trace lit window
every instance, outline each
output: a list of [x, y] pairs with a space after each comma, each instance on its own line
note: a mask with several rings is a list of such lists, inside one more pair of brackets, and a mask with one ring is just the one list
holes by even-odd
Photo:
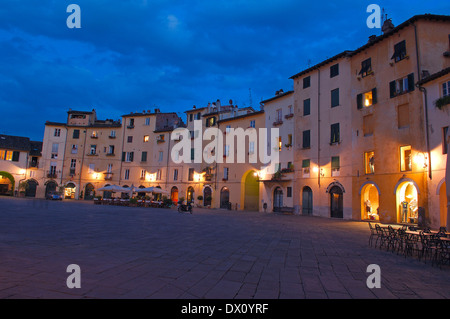
[[145, 135], [144, 138], [144, 142], [148, 142], [149, 140], [149, 135]]
[[400, 167], [401, 171], [410, 171], [412, 170], [411, 159], [411, 147], [410, 145], [408, 146], [404, 146], [400, 147]]
[[368, 174], [373, 174], [374, 172], [374, 153], [372, 150], [371, 152], [367, 152], [364, 154], [365, 162], [365, 173]]

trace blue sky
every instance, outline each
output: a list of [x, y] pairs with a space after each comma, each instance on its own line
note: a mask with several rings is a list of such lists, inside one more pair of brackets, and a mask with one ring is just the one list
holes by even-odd
[[[0, 127], [0, 134], [27, 136], [35, 140], [42, 140], [45, 121], [65, 122], [68, 108], [79, 110], [96, 110], [99, 118], [119, 119], [122, 114], [157, 108], [162, 111], [182, 113], [194, 105], [201, 107], [220, 99], [224, 104], [231, 99], [239, 106], [252, 106], [258, 109], [260, 100], [270, 98], [279, 89], [290, 90], [294, 86], [289, 77], [308, 67], [345, 50], [353, 50], [366, 43], [369, 35], [381, 33], [379, 29], [368, 29], [366, 7], [372, 3], [379, 4], [396, 26], [418, 13], [450, 14], [450, 6], [448, 0], [422, 1], [409, 0], [383, 1], [345, 0], [339, 1], [263, 0], [191, 0], [125, 0], [121, 1], [103, 0], [2, 0], [0, 7], [0, 108], [3, 121]], [[74, 3], [81, 7], [81, 29], [69, 29], [66, 24], [68, 5]]]

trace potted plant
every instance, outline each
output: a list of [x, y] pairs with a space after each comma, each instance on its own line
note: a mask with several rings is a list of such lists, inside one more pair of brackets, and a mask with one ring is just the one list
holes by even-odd
[[25, 181], [21, 182], [20, 181], [19, 188], [19, 196], [21, 197], [25, 197], [25, 195], [26, 191], [29, 187], [28, 183]]

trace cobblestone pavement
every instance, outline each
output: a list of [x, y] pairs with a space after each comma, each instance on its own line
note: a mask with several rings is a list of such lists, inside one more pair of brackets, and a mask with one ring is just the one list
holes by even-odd
[[[369, 229], [366, 223], [301, 216], [218, 210], [195, 209], [193, 215], [179, 213], [171, 209], [101, 206], [79, 201], [52, 202], [34, 199], [0, 198], [0, 298], [108, 298], [211, 299], [255, 298], [259, 299], [328, 298], [332, 299], [363, 298], [437, 299], [450, 297], [450, 268], [446, 266], [441, 269], [428, 263], [368, 246]], [[369, 289], [366, 284], [368, 264], [379, 264], [381, 271], [381, 288]], [[81, 270], [81, 288], [69, 289], [66, 284], [69, 264], [78, 264]]]

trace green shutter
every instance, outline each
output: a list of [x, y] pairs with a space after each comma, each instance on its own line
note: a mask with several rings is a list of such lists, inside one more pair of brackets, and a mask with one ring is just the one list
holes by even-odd
[[415, 87], [414, 78], [414, 73], [412, 73], [408, 75], [408, 90], [409, 92], [414, 91]]
[[372, 104], [376, 104], [377, 102], [377, 90], [378, 89], [374, 88], [372, 90]]
[[305, 159], [307, 160], [303, 160], [302, 163], [302, 168], [309, 168], [310, 166], [310, 159]]
[[340, 157], [338, 156], [334, 157], [332, 157], [331, 162], [331, 168], [334, 169], [339, 169], [340, 167]]
[[392, 98], [396, 96], [396, 81], [391, 81], [389, 85], [390, 89], [390, 98]]
[[358, 94], [357, 97], [357, 109], [362, 109], [363, 107], [363, 94]]

